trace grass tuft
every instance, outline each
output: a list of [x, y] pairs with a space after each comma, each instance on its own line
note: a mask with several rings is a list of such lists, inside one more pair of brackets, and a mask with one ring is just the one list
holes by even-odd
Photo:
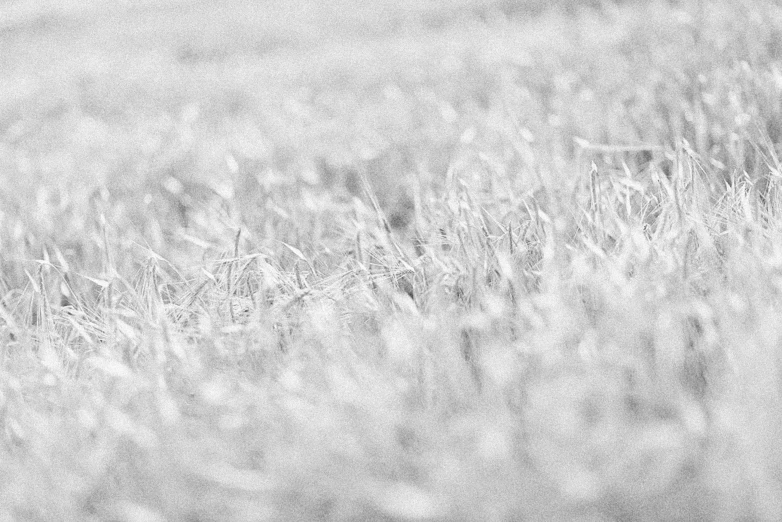
[[782, 214], [780, 8], [764, 0], [701, 2], [435, 2], [399, 7], [395, 2], [372, 2], [384, 16], [345, 0], [335, 9], [291, 3], [259, 17], [260, 7], [232, 0], [229, 5], [132, 6], [108, 19], [99, 4], [54, 10], [0, 7], [9, 22], [0, 26], [0, 426], [0, 520], [779, 520], [782, 515], [781, 392]]

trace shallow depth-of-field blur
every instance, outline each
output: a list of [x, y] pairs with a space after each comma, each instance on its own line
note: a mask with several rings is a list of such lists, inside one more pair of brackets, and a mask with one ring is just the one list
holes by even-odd
[[660, 1], [428, 0], [78, 2], [0, 1], [0, 521], [579, 521], [782, 520], [782, 9], [772, 0]]

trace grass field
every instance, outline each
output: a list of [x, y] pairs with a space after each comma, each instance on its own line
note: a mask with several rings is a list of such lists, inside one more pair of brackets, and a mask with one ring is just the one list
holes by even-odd
[[568, 521], [777, 521], [782, 519], [782, 44], [782, 7], [773, 0], [643, 2], [510, 0], [314, 1], [189, 0], [160, 2], [56, 2], [4, 0], [0, 10], [0, 521]]

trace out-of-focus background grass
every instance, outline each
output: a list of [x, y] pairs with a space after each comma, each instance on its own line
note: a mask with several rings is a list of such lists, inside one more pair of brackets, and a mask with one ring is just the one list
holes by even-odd
[[0, 520], [568, 520], [779, 520], [782, 515], [780, 363], [782, 278], [779, 145], [782, 140], [782, 8], [762, 0], [647, 2], [502, 0], [329, 2], [288, 1], [44, 2], [4, 0], [0, 10]]

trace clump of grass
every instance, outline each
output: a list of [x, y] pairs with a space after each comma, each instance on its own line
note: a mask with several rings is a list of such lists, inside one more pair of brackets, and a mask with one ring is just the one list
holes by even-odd
[[[63, 92], [40, 91], [17, 103], [36, 111], [2, 111], [0, 277], [0, 516], [12, 520], [778, 520], [780, 515], [779, 394], [780, 213], [778, 8], [769, 2], [719, 2], [707, 12], [687, 3], [607, 3], [550, 11], [486, 2], [426, 9], [419, 22], [364, 31], [369, 58], [384, 56], [382, 69], [337, 60], [352, 44], [297, 51], [303, 70], [266, 48], [260, 57], [204, 39], [197, 49], [220, 48], [219, 59], [182, 59], [180, 42], [160, 41], [157, 58], [129, 55], [130, 71], [63, 69]], [[536, 10], [534, 25], [515, 18]], [[287, 63], [283, 77], [267, 72]], [[163, 71], [178, 66], [176, 81]]]

